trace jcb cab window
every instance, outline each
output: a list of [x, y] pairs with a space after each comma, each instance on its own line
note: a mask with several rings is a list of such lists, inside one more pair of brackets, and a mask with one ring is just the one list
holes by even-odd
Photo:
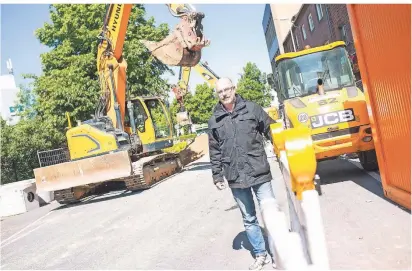
[[319, 78], [323, 79], [325, 91], [335, 90], [354, 85], [354, 77], [351, 68], [349, 59], [345, 49], [341, 47], [338, 47], [331, 50], [313, 53], [290, 59], [281, 60], [278, 65], [279, 69], [280, 82], [287, 98], [291, 98], [299, 96], [304, 96], [312, 94], [316, 92], [317, 82]]

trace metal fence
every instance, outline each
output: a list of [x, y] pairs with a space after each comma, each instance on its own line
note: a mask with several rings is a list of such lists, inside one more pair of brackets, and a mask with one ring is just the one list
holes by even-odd
[[62, 163], [70, 161], [70, 156], [69, 152], [67, 148], [58, 148], [60, 149], [56, 149], [44, 151], [37, 151], [38, 158], [40, 166], [41, 167], [43, 167]]

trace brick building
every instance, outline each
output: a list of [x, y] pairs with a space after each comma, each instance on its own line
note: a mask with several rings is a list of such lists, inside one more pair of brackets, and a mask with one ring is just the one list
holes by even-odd
[[[327, 44], [336, 41], [341, 40], [346, 42], [347, 50], [349, 55], [355, 64], [357, 64], [356, 53], [348, 14], [346, 4], [303, 4], [296, 15], [292, 26], [293, 36], [293, 42], [289, 31], [283, 42], [284, 52], [292, 52], [296, 47], [296, 51], [301, 50], [307, 45], [313, 47]], [[354, 65], [354, 73], [357, 81], [360, 80], [360, 73], [356, 65]]]

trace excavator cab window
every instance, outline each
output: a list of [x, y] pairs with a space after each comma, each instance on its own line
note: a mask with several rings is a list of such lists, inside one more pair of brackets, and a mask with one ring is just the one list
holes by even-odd
[[168, 117], [168, 116], [163, 107], [161, 103], [158, 99], [149, 99], [151, 100], [146, 100], [145, 103], [149, 111], [153, 124], [156, 139], [163, 138], [167, 138], [171, 136], [171, 131], [169, 126]]
[[136, 128], [139, 132], [144, 133], [145, 131], [145, 123], [148, 118], [148, 116], [143, 106], [139, 100], [137, 100], [133, 102], [134, 106], [133, 105], [134, 112], [133, 116], [134, 114]]
[[[134, 100], [133, 102], [132, 100], [133, 106], [133, 115], [136, 128], [140, 133], [144, 133], [146, 129], [145, 124], [145, 123], [148, 118], [148, 116], [145, 111], [143, 106], [139, 100]], [[128, 111], [127, 103], [126, 101], [126, 105], [125, 122], [124, 120], [126, 128], [127, 127], [131, 127], [130, 119]]]

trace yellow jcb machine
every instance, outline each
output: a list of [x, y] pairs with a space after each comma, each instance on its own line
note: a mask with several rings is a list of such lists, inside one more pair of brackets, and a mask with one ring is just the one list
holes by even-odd
[[[69, 128], [66, 133], [68, 149], [70, 160], [62, 163], [51, 163], [47, 166], [34, 169], [37, 189], [41, 191], [54, 191], [55, 199], [61, 203], [69, 203], [78, 201], [83, 197], [93, 192], [93, 188], [107, 181], [123, 181], [129, 190], [134, 190], [146, 188], [178, 171], [181, 167], [178, 155], [163, 153], [162, 149], [173, 146], [173, 132], [170, 115], [161, 98], [157, 97], [126, 97], [126, 74], [127, 64], [122, 54], [129, 18], [132, 8], [132, 4], [110, 4], [108, 8], [100, 37], [97, 58], [97, 66], [102, 93], [93, 119], [84, 121], [75, 127], [71, 127], [69, 118]], [[167, 4], [169, 9], [173, 16], [180, 18], [180, 22], [169, 36], [160, 42], [142, 41], [155, 57], [166, 65], [192, 67], [198, 64], [201, 58], [201, 49], [210, 44], [203, 35], [201, 21], [204, 17], [203, 13], [196, 12], [191, 5], [183, 4]]]
[[317, 162], [329, 159], [334, 159], [344, 154], [358, 153], [360, 162], [364, 169], [369, 171], [378, 169], [377, 161], [364, 94], [355, 84], [355, 79], [344, 42], [338, 41], [333, 43], [319, 47], [309, 48], [296, 52], [285, 53], [276, 57], [277, 77], [284, 100], [281, 109], [284, 123], [282, 129], [282, 124], [276, 124], [280, 130], [296, 127], [305, 127], [310, 131]]

